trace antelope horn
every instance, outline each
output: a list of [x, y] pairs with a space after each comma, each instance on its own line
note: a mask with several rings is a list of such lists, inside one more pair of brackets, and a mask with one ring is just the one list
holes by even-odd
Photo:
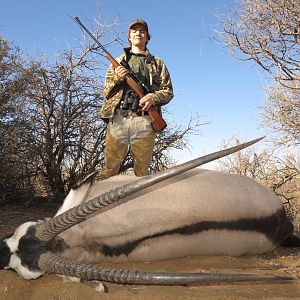
[[181, 164], [157, 173], [153, 175], [146, 176], [139, 179], [132, 183], [127, 184], [110, 191], [70, 209], [62, 214], [58, 215], [53, 218], [38, 225], [36, 229], [36, 237], [41, 240], [46, 241], [50, 240], [60, 233], [71, 227], [84, 221], [96, 213], [103, 212], [111, 208], [122, 204], [128, 201], [126, 197], [171, 177], [175, 176], [199, 166], [223, 157], [243, 149], [258, 142], [265, 137], [262, 137], [230, 148], [212, 153]]
[[148, 272], [133, 270], [118, 269], [104, 268], [98, 265], [80, 262], [56, 255], [50, 252], [42, 254], [38, 262], [38, 266], [42, 271], [80, 278], [86, 280], [93, 280], [124, 284], [147, 285], [197, 285], [205, 283], [238, 282], [246, 282], [269, 281], [267, 282], [293, 280], [293, 277], [281, 276], [263, 275], [241, 274], [208, 273], [170, 273]]

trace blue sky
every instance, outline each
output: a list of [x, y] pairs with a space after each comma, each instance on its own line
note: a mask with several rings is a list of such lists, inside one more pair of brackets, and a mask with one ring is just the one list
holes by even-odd
[[[258, 137], [266, 133], [260, 126], [259, 107], [264, 105], [263, 76], [254, 64], [237, 60], [229, 55], [221, 45], [210, 41], [204, 37], [211, 35], [213, 29], [217, 29], [219, 22], [217, 16], [234, 1], [218, 0], [203, 1], [199, 0], [180, 1], [162, 0], [143, 1], [121, 0], [43, 0], [30, 0], [22, 1], [11, 0], [1, 2], [0, 19], [0, 31], [4, 38], [15, 43], [23, 51], [32, 54], [38, 52], [49, 55], [61, 52], [68, 48], [67, 43], [71, 45], [81, 34], [79, 27], [68, 16], [79, 16], [82, 21], [91, 20], [100, 15], [105, 19], [111, 20], [119, 16], [120, 20], [117, 31], [127, 33], [128, 25], [133, 19], [144, 18], [148, 23], [152, 38], [148, 45], [151, 52], [164, 60], [171, 74], [174, 87], [175, 97], [167, 107], [171, 115], [166, 117], [169, 122], [187, 123], [191, 115], [197, 114], [203, 116], [202, 120], [209, 123], [201, 128], [201, 136], [194, 136], [190, 138], [191, 151], [178, 151], [173, 154], [180, 161], [185, 161], [218, 149], [222, 141], [227, 141], [234, 135], [244, 140]], [[115, 56], [119, 55], [122, 50], [120, 46], [120, 50], [108, 49]]]

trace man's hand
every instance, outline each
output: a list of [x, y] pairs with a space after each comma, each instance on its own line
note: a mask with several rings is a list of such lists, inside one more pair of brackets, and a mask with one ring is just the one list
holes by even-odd
[[115, 70], [115, 72], [119, 80], [124, 80], [127, 74], [128, 74], [128, 70], [126, 68], [122, 66], [118, 66]]
[[148, 111], [150, 107], [152, 107], [154, 104], [154, 102], [151, 95], [149, 94], [146, 95], [142, 98], [139, 100], [139, 105], [142, 109], [144, 111]]

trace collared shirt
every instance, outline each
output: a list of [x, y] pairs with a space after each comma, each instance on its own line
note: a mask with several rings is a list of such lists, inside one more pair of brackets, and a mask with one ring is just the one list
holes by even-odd
[[[149, 50], [145, 50], [145, 65], [149, 73], [149, 84], [151, 88], [151, 93], [149, 93], [152, 97], [155, 106], [159, 107], [168, 103], [173, 97], [173, 89], [170, 75], [165, 64], [159, 57], [155, 57], [150, 54]], [[123, 93], [127, 83], [118, 79], [115, 73], [114, 68], [111, 64], [106, 75], [104, 88], [103, 93], [104, 97], [107, 99], [100, 112], [100, 118], [112, 118], [114, 114], [115, 110], [122, 98]], [[125, 53], [115, 59], [120, 63], [123, 59], [128, 60], [128, 55], [130, 55], [130, 48], [123, 49]]]
[[[137, 54], [133, 53], [130, 51], [129, 55], [127, 56], [128, 64], [130, 68], [134, 73], [137, 78], [146, 86], [149, 87], [150, 83], [149, 71], [147, 67], [145, 62], [147, 57], [145, 53], [141, 53]], [[124, 101], [125, 95], [133, 91], [131, 87], [127, 84], [124, 86], [123, 95], [122, 93], [121, 103]], [[136, 96], [137, 97], [136, 93], [134, 93]]]

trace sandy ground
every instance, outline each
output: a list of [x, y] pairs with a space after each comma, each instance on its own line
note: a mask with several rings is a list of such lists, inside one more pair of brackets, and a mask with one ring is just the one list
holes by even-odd
[[[121, 299], [141, 299], [145, 300], [162, 299], [176, 300], [181, 299], [300, 299], [300, 249], [279, 248], [271, 253], [255, 256], [246, 256], [235, 258], [225, 256], [213, 257], [190, 257], [152, 263], [127, 264], [111, 265], [113, 267], [158, 271], [162, 272], [166, 271], [236, 273], [260, 274], [294, 276], [295, 280], [282, 283], [272, 283], [268, 282], [254, 283], [243, 283], [217, 284], [183, 287], [145, 286], [136, 286], [107, 284], [108, 294], [101, 294], [97, 292], [90, 286], [84, 283], [65, 283], [56, 275], [45, 275], [37, 280], [29, 281], [22, 279], [14, 271], [0, 270], [0, 300], [7, 300], [68, 300]], [[20, 224], [26, 221], [40, 219], [54, 214], [51, 210], [37, 211], [27, 209], [23, 210], [4, 211], [0, 212], [0, 237], [12, 231]]]

